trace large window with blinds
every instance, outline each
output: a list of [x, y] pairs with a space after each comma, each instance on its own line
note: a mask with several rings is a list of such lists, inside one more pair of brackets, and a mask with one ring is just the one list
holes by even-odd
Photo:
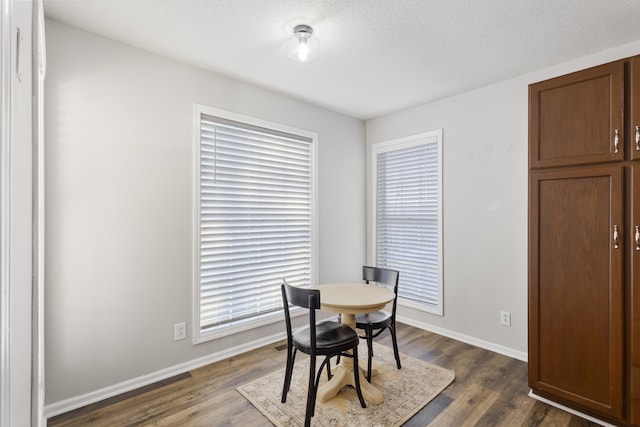
[[397, 140], [373, 144], [373, 221], [375, 265], [392, 269], [400, 270], [398, 293], [399, 303], [440, 315], [443, 314], [442, 230], [442, 229], [442, 129]]
[[309, 285], [314, 275], [314, 154], [317, 136], [313, 133], [201, 106], [195, 106], [195, 197], [194, 342], [199, 342], [249, 329], [259, 325], [281, 320], [282, 308], [280, 285], [285, 277], [290, 284]]

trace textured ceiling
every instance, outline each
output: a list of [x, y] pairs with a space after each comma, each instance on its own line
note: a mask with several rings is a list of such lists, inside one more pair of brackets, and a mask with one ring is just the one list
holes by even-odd
[[[45, 0], [45, 14], [52, 19], [227, 76], [253, 83], [357, 118], [369, 119], [397, 111], [640, 39], [640, 0]], [[295, 25], [304, 23], [312, 26], [320, 44], [320, 55], [311, 64], [297, 64], [286, 56], [285, 47]]]

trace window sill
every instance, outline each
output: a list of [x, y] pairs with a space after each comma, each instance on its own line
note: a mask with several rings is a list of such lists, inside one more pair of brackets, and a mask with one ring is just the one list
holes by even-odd
[[[257, 328], [263, 326], [284, 321], [284, 315], [282, 310], [270, 313], [251, 319], [246, 319], [214, 327], [209, 328], [203, 331], [196, 329], [193, 333], [193, 344], [195, 345]], [[301, 309], [292, 307], [290, 310], [291, 316], [294, 318], [305, 314], [308, 311]]]
[[411, 300], [398, 297], [397, 304], [400, 306], [407, 307], [416, 310], [439, 316], [443, 316], [443, 309], [441, 305], [437, 307], [433, 307], [428, 305]]

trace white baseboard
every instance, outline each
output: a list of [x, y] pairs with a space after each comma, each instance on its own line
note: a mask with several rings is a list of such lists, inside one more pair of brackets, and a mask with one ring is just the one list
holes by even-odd
[[483, 340], [446, 329], [442, 328], [401, 316], [397, 316], [397, 320], [408, 325], [412, 326], [450, 338], [504, 355], [526, 362], [528, 361], [528, 353], [513, 349], [489, 342]]
[[611, 424], [570, 408], [540, 396], [534, 393], [532, 389], [531, 391], [530, 389], [529, 396], [535, 399], [562, 410], [587, 420], [605, 427], [616, 427], [615, 425]]
[[[196, 359], [173, 366], [145, 375], [138, 377], [79, 396], [46, 405], [44, 409], [45, 416], [49, 418], [125, 393], [212, 363], [229, 358], [248, 351], [268, 345], [286, 338], [284, 332], [273, 335]], [[397, 320], [403, 323], [441, 335], [520, 360], [527, 361], [527, 354], [449, 330], [411, 319], [398, 316]]]
[[283, 332], [256, 340], [242, 345], [227, 349], [202, 357], [157, 371], [146, 375], [141, 376], [92, 392], [86, 394], [50, 404], [45, 406], [44, 411], [46, 419], [74, 410], [154, 383], [189, 371], [209, 364], [235, 356], [276, 342], [286, 338], [286, 334]]

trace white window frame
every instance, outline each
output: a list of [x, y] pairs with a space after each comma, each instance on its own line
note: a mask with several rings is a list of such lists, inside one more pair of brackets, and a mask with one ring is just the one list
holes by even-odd
[[[311, 171], [311, 209], [312, 233], [311, 256], [311, 285], [317, 284], [317, 238], [318, 232], [317, 209], [317, 166], [318, 134], [313, 132], [223, 110], [194, 103], [193, 112], [193, 222], [193, 241], [192, 308], [192, 343], [196, 344], [212, 340], [283, 320], [283, 311], [281, 310], [226, 324], [208, 331], [202, 332], [200, 322], [200, 197], [200, 138], [201, 114], [207, 115], [273, 130], [298, 135], [310, 139], [312, 144], [311, 153], [312, 158]], [[305, 314], [302, 311], [294, 315]]]
[[[444, 311], [443, 248], [443, 222], [442, 207], [443, 203], [442, 192], [443, 185], [442, 172], [443, 158], [442, 160], [443, 128], [392, 140], [372, 144], [371, 157], [371, 202], [370, 207], [371, 217], [369, 234], [372, 247], [369, 253], [369, 263], [375, 266], [377, 249], [377, 179], [377, 157], [379, 153], [407, 148], [436, 141], [437, 145], [437, 160], [438, 198], [438, 207], [437, 211], [438, 221], [437, 235], [438, 241], [438, 281], [437, 285], [438, 291], [438, 305], [434, 307], [398, 296], [399, 305], [442, 316]], [[402, 272], [400, 272], [400, 287], [402, 282]]]

